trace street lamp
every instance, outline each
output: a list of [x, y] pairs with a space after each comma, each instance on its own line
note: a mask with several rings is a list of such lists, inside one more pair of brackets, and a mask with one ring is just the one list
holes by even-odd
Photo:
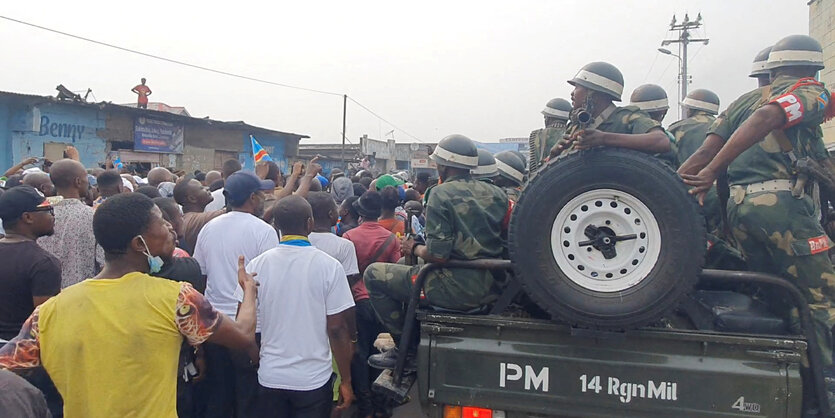
[[[681, 70], [683, 61], [681, 57], [675, 54], [668, 49], [664, 48], [657, 48], [658, 52], [675, 57], [680, 61], [679, 72], [679, 83], [686, 83], [686, 81], [682, 79], [682, 74]], [[682, 96], [686, 90], [686, 84], [682, 84], [681, 88], [679, 89], [678, 96], [679, 97], [678, 104], [679, 109], [682, 119], [685, 117], [683, 110], [681, 107], [681, 102], [684, 98]]]

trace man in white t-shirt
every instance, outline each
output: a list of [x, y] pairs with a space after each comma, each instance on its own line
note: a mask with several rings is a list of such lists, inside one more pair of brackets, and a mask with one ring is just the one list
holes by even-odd
[[[254, 173], [240, 171], [229, 176], [226, 180], [224, 192], [227, 202], [228, 212], [210, 221], [201, 229], [196, 242], [194, 255], [207, 279], [205, 297], [216, 309], [230, 317], [235, 318], [239, 300], [234, 296], [237, 285], [237, 257], [242, 254], [247, 262], [278, 245], [278, 235], [273, 227], [260, 219], [264, 209], [265, 195], [263, 191], [273, 189], [273, 181], [259, 179]], [[241, 353], [232, 352], [218, 345], [206, 344], [206, 359], [209, 372], [201, 384], [206, 395], [206, 417], [228, 417], [234, 415], [240, 417], [253, 417], [258, 392], [257, 375], [255, 369], [240, 361]]]
[[[224, 188], [221, 188], [212, 192], [213, 200], [204, 208], [204, 212], [211, 212], [223, 209], [226, 205], [226, 200], [224, 194]], [[239, 161], [235, 159], [229, 159], [223, 162], [221, 176], [224, 181], [234, 173], [240, 171], [242, 167]]]
[[[248, 264], [247, 271], [255, 273], [260, 285], [258, 319], [262, 332], [258, 380], [261, 387], [258, 398], [258, 416], [277, 416], [330, 417], [333, 401], [332, 352], [342, 379], [339, 387], [340, 401], [336, 409], [342, 412], [349, 407], [354, 397], [351, 385], [350, 366], [354, 348], [354, 338], [349, 325], [354, 314], [354, 302], [343, 268], [337, 260], [312, 245], [308, 237], [313, 228], [312, 209], [306, 200], [298, 196], [291, 196], [278, 201], [275, 207], [276, 223], [282, 234], [281, 245], [257, 257]], [[243, 291], [239, 289], [235, 292], [242, 299]]]
[[338, 209], [332, 195], [326, 192], [310, 192], [306, 198], [312, 209], [314, 224], [313, 230], [308, 237], [312, 245], [339, 261], [345, 271], [345, 275], [351, 285], [361, 278], [359, 272], [355, 247], [352, 242], [336, 235], [332, 232], [332, 228], [338, 221]]

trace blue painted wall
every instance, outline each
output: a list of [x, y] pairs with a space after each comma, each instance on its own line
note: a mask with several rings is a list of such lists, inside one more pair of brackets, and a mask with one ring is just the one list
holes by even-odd
[[10, 117], [9, 104], [6, 102], [0, 102], [0, 162], [1, 166], [0, 173], [9, 168], [16, 163], [12, 161], [11, 133], [9, 129]]
[[[45, 103], [28, 106], [21, 104], [16, 106], [12, 104], [5, 106], [9, 114], [7, 130], [0, 127], [0, 132], [8, 132], [12, 163], [8, 164], [9, 157], [7, 155], [7, 166], [30, 156], [38, 157], [44, 155], [44, 143], [63, 143], [75, 146], [79, 151], [82, 162], [88, 168], [104, 162], [106, 141], [97, 135], [97, 131], [105, 127], [104, 115], [96, 109], [58, 103]], [[2, 119], [2, 111], [0, 111], [0, 119]]]
[[[283, 173], [287, 173], [289, 166], [286, 157], [286, 142], [292, 139], [290, 137], [278, 134], [272, 134], [260, 133], [255, 135], [256, 140], [265, 148], [273, 160], [279, 167]], [[242, 134], [242, 148], [239, 158], [244, 169], [254, 170], [254, 158], [252, 152], [250, 137], [248, 133]]]

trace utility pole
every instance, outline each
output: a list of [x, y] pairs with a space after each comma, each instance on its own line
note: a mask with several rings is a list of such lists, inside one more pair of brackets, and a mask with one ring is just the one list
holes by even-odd
[[[674, 15], [670, 24], [670, 30], [679, 32], [678, 39], [667, 39], [662, 41], [662, 46], [666, 46], [673, 43], [678, 43], [680, 48], [680, 88], [680, 102], [686, 98], [687, 94], [689, 80], [688, 75], [687, 61], [688, 53], [688, 43], [697, 42], [707, 45], [710, 39], [695, 39], [690, 37], [690, 30], [698, 28], [702, 26], [702, 18], [699, 12], [695, 21], [690, 21], [688, 14], [685, 14], [684, 21], [678, 24], [675, 15]], [[683, 119], [686, 117], [684, 108], [680, 106], [681, 118]]]
[[341, 154], [342, 168], [347, 172], [347, 167], [345, 159], [345, 153], [346, 131], [346, 126], [347, 104], [347, 94], [343, 94], [343, 108], [342, 139]]

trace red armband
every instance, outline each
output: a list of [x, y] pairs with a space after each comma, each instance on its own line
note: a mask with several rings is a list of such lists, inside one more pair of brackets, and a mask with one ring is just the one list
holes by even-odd
[[804, 108], [802, 103], [796, 95], [792, 93], [788, 93], [774, 99], [770, 103], [779, 104], [785, 113], [786, 119], [786, 124], [781, 128], [784, 129], [789, 128], [798, 124], [803, 120], [803, 116]]

